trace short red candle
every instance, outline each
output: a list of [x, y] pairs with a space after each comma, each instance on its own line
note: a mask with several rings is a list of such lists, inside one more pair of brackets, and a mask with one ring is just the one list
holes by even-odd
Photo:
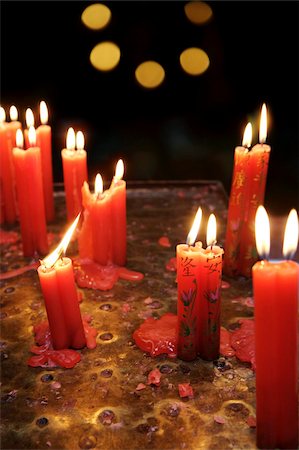
[[45, 102], [41, 102], [40, 107], [40, 116], [42, 124], [38, 127], [36, 131], [37, 135], [37, 145], [41, 150], [42, 173], [43, 181], [43, 188], [44, 198], [46, 213], [46, 221], [53, 221], [55, 216], [54, 204], [53, 185], [52, 153], [51, 131], [51, 127], [47, 125], [48, 117], [48, 112], [47, 107]]
[[[41, 255], [47, 254], [48, 250], [47, 232], [42, 182], [40, 149], [33, 146], [26, 150], [19, 148], [13, 148], [13, 159], [16, 179], [17, 197], [20, 219], [21, 232], [24, 256], [34, 256], [36, 251]], [[33, 134], [35, 140], [34, 130], [32, 126]]]
[[82, 208], [82, 196], [81, 191], [84, 181], [88, 181], [87, 168], [87, 156], [86, 152], [83, 148], [83, 146], [77, 146], [77, 150], [75, 150], [75, 136], [74, 131], [71, 127], [68, 131], [67, 140], [67, 148], [62, 150], [61, 154], [62, 158], [64, 182], [65, 193], [66, 197], [67, 219], [72, 222]]
[[126, 229], [126, 182], [122, 179], [124, 171], [123, 161], [119, 160], [116, 167], [115, 175], [112, 181], [110, 189], [111, 201], [111, 234], [112, 238], [111, 242], [112, 254], [112, 262], [120, 266], [124, 266], [127, 260], [126, 253], [127, 242]]
[[[252, 269], [255, 310], [255, 344], [256, 366], [256, 400], [257, 446], [262, 449], [267, 448], [294, 449], [298, 447], [298, 299], [298, 290], [299, 268], [298, 264], [292, 261], [270, 262], [264, 260], [255, 264]], [[298, 241], [298, 224], [297, 233], [293, 231], [293, 235]], [[257, 220], [256, 228], [262, 226]], [[258, 209], [257, 217], [262, 209]], [[269, 253], [267, 248], [264, 253]]]
[[199, 271], [199, 299], [198, 312], [197, 341], [198, 355], [205, 360], [214, 360], [219, 357], [220, 341], [220, 327], [221, 295], [222, 265], [223, 249], [218, 246], [213, 245], [216, 241], [216, 220], [214, 214], [211, 214], [208, 222], [207, 241], [208, 248], [200, 248], [198, 267]]
[[44, 298], [51, 334], [53, 349], [74, 348], [83, 348], [86, 344], [86, 340], [80, 310], [71, 259], [66, 257], [60, 258], [61, 253], [65, 251], [72, 234], [77, 225], [79, 219], [79, 215], [73, 223], [57, 248], [41, 262], [41, 266], [38, 269], [38, 273]]
[[178, 295], [177, 304], [178, 326], [177, 334], [178, 336], [178, 358], [189, 361], [194, 360], [197, 356], [197, 336], [199, 305], [199, 272], [200, 250], [202, 246], [201, 241], [194, 244], [200, 225], [202, 214], [201, 208], [198, 208], [193, 224], [187, 237], [187, 244], [178, 244], [176, 249], [177, 265], [177, 289]]

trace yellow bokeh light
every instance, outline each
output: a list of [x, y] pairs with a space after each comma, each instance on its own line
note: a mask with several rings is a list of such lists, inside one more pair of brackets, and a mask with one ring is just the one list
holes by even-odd
[[119, 62], [120, 58], [120, 50], [118, 46], [112, 42], [107, 41], [98, 44], [94, 47], [90, 54], [90, 59], [91, 63], [97, 70], [104, 71], [109, 71], [115, 68]]
[[180, 63], [184, 71], [191, 75], [200, 75], [206, 71], [210, 64], [210, 61], [208, 56], [202, 49], [193, 47], [185, 50], [181, 53], [180, 58]]
[[136, 68], [135, 72], [135, 76], [140, 85], [146, 88], [151, 89], [158, 87], [163, 81], [165, 77], [165, 72], [162, 66], [158, 63], [154, 61], [146, 61], [141, 64]]
[[197, 25], [201, 25], [208, 22], [211, 18], [213, 14], [211, 7], [206, 3], [201, 1], [193, 1], [195, 2], [190, 2], [185, 5], [184, 10], [185, 8], [185, 13], [188, 19], [193, 23]]
[[96, 3], [98, 4], [93, 4], [88, 6], [83, 12], [81, 16], [82, 21], [85, 26], [93, 30], [97, 30], [102, 29], [107, 26], [110, 21], [111, 17], [111, 13], [110, 9], [106, 6], [102, 4]]

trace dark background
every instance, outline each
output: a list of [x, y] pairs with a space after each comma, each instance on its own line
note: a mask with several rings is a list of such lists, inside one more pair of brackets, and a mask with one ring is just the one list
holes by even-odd
[[[225, 189], [229, 193], [233, 166], [234, 147], [241, 143], [244, 128], [248, 120], [253, 121], [254, 133], [253, 143], [257, 142], [260, 109], [263, 102], [267, 103], [269, 115], [268, 143], [272, 146], [266, 193], [266, 206], [271, 213], [287, 214], [292, 207], [298, 207], [298, 129], [299, 81], [298, 64], [299, 36], [298, 29], [299, 3], [295, 1], [207, 2], [213, 10], [213, 20], [202, 26], [193, 25], [184, 14], [184, 1], [120, 1], [103, 2], [112, 10], [112, 19], [107, 28], [94, 32], [82, 24], [81, 15], [86, 6], [95, 2], [59, 1], [46, 2], [34, 1], [1, 1], [1, 105], [7, 110], [11, 104], [17, 105], [23, 122], [26, 108], [30, 107], [37, 112], [39, 101], [44, 99], [48, 104], [53, 135], [53, 156], [55, 181], [62, 181], [62, 174], [60, 150], [64, 147], [67, 128], [72, 126], [85, 132], [90, 182], [99, 170], [107, 182], [111, 179], [117, 159], [122, 156], [126, 164], [125, 180], [198, 179], [217, 179], [223, 182]], [[111, 40], [121, 47], [121, 61], [114, 71], [105, 73], [94, 70], [89, 61], [89, 55], [94, 45], [104, 40]], [[210, 68], [200, 77], [189, 76], [180, 68], [179, 57], [182, 50], [192, 46], [203, 48], [210, 57]], [[162, 85], [154, 90], [147, 90], [138, 85], [134, 76], [136, 66], [149, 58], [158, 61], [165, 69], [166, 77]]]

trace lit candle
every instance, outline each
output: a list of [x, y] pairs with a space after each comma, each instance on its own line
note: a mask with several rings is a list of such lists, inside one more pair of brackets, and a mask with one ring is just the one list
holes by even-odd
[[252, 126], [249, 122], [245, 128], [242, 145], [235, 148], [234, 159], [234, 165], [231, 189], [229, 200], [225, 244], [224, 272], [229, 276], [233, 276], [239, 274], [239, 262], [241, 242], [241, 231], [243, 223], [244, 210], [246, 207], [244, 203], [245, 199], [246, 180], [246, 176], [249, 154], [248, 149], [250, 148], [252, 140]]
[[30, 127], [34, 127], [35, 125], [35, 120], [33, 112], [30, 108], [27, 108], [25, 113], [25, 117], [26, 125], [27, 129], [24, 130], [24, 135], [25, 147], [26, 149], [30, 147], [29, 136], [28, 137], [29, 129]]
[[111, 222], [111, 199], [110, 192], [108, 191], [103, 192], [103, 181], [101, 175], [97, 174], [95, 181], [95, 192], [91, 193], [87, 182], [84, 183], [82, 190], [82, 194], [84, 210], [84, 221], [78, 238], [79, 254], [81, 259], [87, 258], [101, 265], [105, 266], [112, 262], [111, 259], [111, 231], [112, 227]]
[[4, 223], [13, 224], [16, 220], [17, 215], [16, 208], [13, 165], [12, 156], [10, 132], [8, 130], [8, 123], [5, 121], [6, 117], [5, 110], [0, 106], [0, 188], [1, 210], [1, 218], [0, 223]]
[[124, 174], [124, 165], [122, 160], [120, 159], [116, 166], [115, 175], [113, 178], [110, 189], [111, 199], [111, 233], [113, 237], [111, 242], [112, 250], [112, 260], [116, 265], [123, 266], [126, 264], [126, 249], [127, 245], [126, 226], [126, 182], [122, 179]]
[[198, 208], [194, 221], [187, 238], [186, 244], [180, 244], [176, 246], [177, 268], [177, 289], [178, 295], [177, 304], [178, 326], [177, 334], [178, 336], [178, 358], [189, 361], [196, 359], [197, 353], [197, 326], [199, 307], [199, 269], [201, 242], [195, 243], [202, 217], [202, 209]]
[[82, 132], [77, 132], [77, 151], [76, 148], [76, 140], [73, 128], [68, 129], [66, 143], [66, 149], [63, 149], [61, 153], [62, 158], [64, 182], [65, 193], [66, 197], [67, 217], [69, 221], [73, 220], [81, 210], [82, 206], [82, 196], [81, 191], [84, 181], [88, 181], [87, 168], [87, 155], [84, 149], [84, 136]]
[[22, 128], [22, 125], [20, 121], [18, 121], [18, 111], [17, 109], [13, 104], [10, 108], [10, 119], [11, 121], [7, 123], [8, 136], [10, 141], [10, 148], [12, 149], [16, 144], [16, 134], [17, 130]]
[[51, 129], [51, 127], [47, 124], [48, 120], [48, 109], [46, 104], [43, 100], [40, 103], [40, 115], [41, 125], [36, 129], [37, 137], [37, 144], [41, 151], [42, 172], [43, 178], [43, 188], [45, 205], [46, 213], [46, 217], [47, 221], [53, 221], [55, 216], [54, 207], [53, 182], [52, 157]]
[[250, 278], [253, 264], [257, 261], [257, 256], [255, 242], [254, 224], [255, 216], [258, 206], [264, 204], [264, 199], [269, 159], [271, 150], [270, 146], [265, 144], [267, 136], [267, 114], [266, 105], [263, 104], [261, 113], [259, 133], [259, 144], [255, 145], [249, 153], [248, 167], [247, 168], [246, 195], [244, 203], [244, 221], [241, 233], [241, 247], [239, 259], [240, 274]]
[[68, 245], [72, 235], [77, 225], [80, 215], [79, 214], [56, 249], [42, 261], [38, 269], [38, 273], [46, 309], [50, 329], [53, 348], [57, 350], [71, 347], [79, 349], [85, 346], [86, 342], [80, 310], [71, 259], [62, 256], [66, 251]]
[[27, 150], [23, 150], [23, 135], [21, 130], [17, 130], [17, 147], [13, 149], [13, 159], [15, 171], [17, 195], [20, 219], [20, 224], [24, 256], [34, 256], [36, 251], [41, 255], [47, 254], [48, 250], [47, 234], [43, 191], [40, 149], [35, 146], [36, 140], [36, 135], [34, 127], [30, 127], [28, 136], [30, 146]]
[[298, 286], [299, 268], [298, 264], [290, 260], [296, 250], [298, 242], [298, 217], [296, 211], [292, 210], [288, 218], [284, 239], [283, 252], [285, 260], [278, 262], [267, 261], [270, 250], [270, 226], [268, 217], [264, 208], [261, 206], [257, 209], [255, 227], [257, 249], [262, 261], [256, 263], [252, 268], [255, 309], [255, 344], [256, 366], [256, 400], [257, 444], [258, 448], [267, 448], [294, 449], [298, 447], [298, 297]]
[[205, 360], [214, 360], [219, 357], [220, 339], [220, 323], [221, 301], [222, 262], [223, 254], [223, 249], [216, 245], [216, 219], [214, 214], [211, 214], [208, 221], [206, 241], [207, 245], [207, 249], [199, 248], [199, 300], [197, 337], [198, 341], [198, 353], [201, 358]]

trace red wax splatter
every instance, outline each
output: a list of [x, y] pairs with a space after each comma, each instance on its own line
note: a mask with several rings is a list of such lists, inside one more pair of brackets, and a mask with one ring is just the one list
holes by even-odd
[[158, 242], [160, 246], [168, 248], [171, 247], [171, 244], [168, 237], [167, 236], [163, 236], [159, 238]]
[[222, 280], [221, 287], [222, 289], [226, 289], [230, 288], [230, 283], [226, 282], [227, 281]]
[[190, 383], [182, 383], [178, 385], [179, 394], [181, 398], [187, 397], [192, 398], [194, 398], [194, 395], [192, 387], [191, 388]]
[[254, 321], [251, 319], [239, 319], [240, 326], [241, 325], [239, 329], [234, 330], [231, 334], [231, 345], [235, 351], [236, 357], [244, 362], [250, 362], [255, 369], [255, 334]]
[[[32, 367], [37, 367], [39, 366], [45, 368], [59, 366], [65, 368], [73, 368], [81, 359], [80, 353], [75, 350], [69, 349], [53, 350], [51, 341], [51, 337], [48, 322], [44, 321], [34, 326], [35, 339], [36, 345], [32, 346], [30, 350], [36, 356], [32, 356], [28, 359], [27, 364]], [[83, 324], [86, 340], [87, 348], [92, 349], [96, 348], [96, 339], [97, 331], [88, 324], [91, 320], [91, 316], [86, 315], [83, 319]]]
[[137, 346], [142, 350], [150, 353], [152, 357], [162, 354], [167, 354], [171, 357], [176, 357], [177, 353], [177, 316], [171, 313], [166, 313], [159, 319], [147, 318], [133, 334], [133, 338]]
[[247, 423], [250, 428], [256, 428], [256, 418], [253, 416], [249, 416], [247, 419]]
[[131, 310], [131, 308], [130, 304], [126, 303], [125, 302], [122, 306], [122, 311], [125, 315], [126, 314]]
[[174, 272], [177, 270], [177, 258], [175, 257], [171, 257], [173, 258], [170, 258], [168, 262], [167, 262], [165, 266], [166, 268], [166, 270]]
[[74, 262], [74, 266], [75, 278], [78, 286], [82, 288], [86, 288], [104, 290], [111, 290], [119, 278], [129, 281], [138, 281], [143, 279], [144, 275], [138, 272], [132, 271], [126, 268], [113, 265], [102, 266], [88, 259], [76, 259]]
[[25, 266], [18, 269], [17, 269], [3, 273], [0, 274], [0, 280], [4, 280], [12, 278], [22, 274], [28, 271], [32, 270], [36, 270], [40, 264], [39, 262], [35, 262], [33, 263]]
[[230, 357], [235, 355], [235, 351], [234, 350], [231, 346], [231, 336], [230, 332], [223, 327], [221, 327], [220, 332], [220, 354], [224, 356]]
[[0, 228], [0, 244], [9, 244], [17, 242], [19, 239], [19, 234], [15, 232], [11, 231], [6, 231]]
[[158, 368], [154, 368], [148, 375], [147, 384], [153, 384], [157, 386], [160, 386], [161, 380], [161, 375], [162, 375], [159, 369]]
[[135, 390], [137, 391], [142, 390], [146, 388], [146, 385], [142, 383], [139, 383], [136, 388]]
[[224, 424], [226, 421], [224, 417], [223, 416], [215, 415], [214, 417], [214, 421], [219, 424]]

